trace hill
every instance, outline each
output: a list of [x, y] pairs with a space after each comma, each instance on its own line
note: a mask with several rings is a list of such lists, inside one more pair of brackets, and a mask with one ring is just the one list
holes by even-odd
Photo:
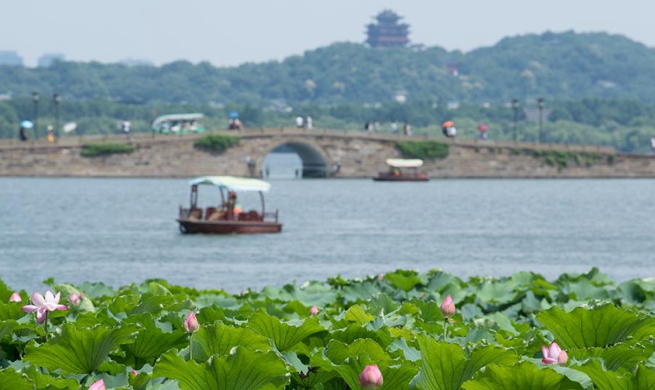
[[281, 62], [249, 63], [237, 67], [219, 68], [207, 63], [194, 64], [180, 61], [157, 67], [142, 66], [132, 67], [116, 64], [59, 62], [48, 68], [29, 68], [0, 65], [0, 92], [10, 92], [15, 96], [25, 96], [34, 91], [60, 91], [65, 98], [77, 100], [99, 98], [135, 103], [155, 102], [222, 103], [248, 103], [257, 105], [310, 103], [329, 104], [349, 102], [370, 103], [391, 101], [398, 91], [405, 91], [409, 101], [465, 101], [473, 103], [504, 103], [515, 97], [521, 100], [530, 100], [542, 96], [550, 100], [593, 98], [616, 98], [655, 102], [655, 50], [621, 36], [598, 33], [548, 33], [505, 38], [493, 46], [465, 53], [434, 47], [423, 50], [408, 49], [376, 50], [361, 44], [338, 43], [290, 57]]

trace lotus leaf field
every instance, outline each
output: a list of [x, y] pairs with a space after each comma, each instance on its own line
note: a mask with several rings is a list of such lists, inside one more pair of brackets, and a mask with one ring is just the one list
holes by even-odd
[[[637, 279], [617, 284], [596, 269], [584, 274], [564, 274], [552, 282], [535, 273], [522, 272], [503, 278], [472, 277], [467, 281], [437, 270], [424, 273], [403, 270], [353, 281], [337, 277], [328, 280], [231, 294], [221, 290], [201, 290], [171, 285], [162, 280], [152, 280], [115, 289], [101, 283], [86, 283], [76, 286], [45, 281], [51, 293], [41, 298], [30, 291], [11, 296], [14, 291], [0, 282], [0, 389], [89, 389], [190, 390], [362, 389], [362, 379], [383, 390], [419, 389], [423, 390], [580, 389], [655, 389], [655, 279]], [[542, 346], [554, 346], [543, 356]]]

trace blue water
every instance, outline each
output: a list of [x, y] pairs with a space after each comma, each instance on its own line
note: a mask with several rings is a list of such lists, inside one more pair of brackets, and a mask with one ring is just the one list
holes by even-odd
[[[15, 289], [39, 289], [42, 281], [50, 276], [61, 282], [103, 281], [115, 286], [160, 276], [172, 282], [202, 288], [224, 288], [231, 291], [324, 278], [338, 274], [348, 277], [358, 277], [403, 268], [426, 270], [438, 267], [463, 278], [473, 275], [508, 275], [520, 270], [532, 270], [552, 278], [563, 272], [584, 272], [595, 265], [618, 281], [636, 277], [655, 277], [655, 220], [655, 180], [436, 180], [426, 183], [380, 183], [369, 180], [273, 180], [266, 207], [279, 209], [284, 228], [281, 234], [238, 236], [180, 235], [175, 220], [179, 205], [189, 202], [186, 180], [120, 179], [0, 178], [0, 273], [3, 280]], [[200, 203], [217, 204], [219, 198], [213, 188], [201, 188]], [[242, 197], [244, 209], [256, 204], [256, 197]]]

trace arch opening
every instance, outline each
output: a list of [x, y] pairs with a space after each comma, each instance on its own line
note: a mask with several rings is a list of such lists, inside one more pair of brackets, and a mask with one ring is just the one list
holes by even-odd
[[287, 142], [273, 148], [265, 157], [262, 164], [262, 177], [267, 178], [323, 178], [329, 176], [328, 167], [328, 163], [322, 153], [312, 146], [305, 143], [297, 142]]

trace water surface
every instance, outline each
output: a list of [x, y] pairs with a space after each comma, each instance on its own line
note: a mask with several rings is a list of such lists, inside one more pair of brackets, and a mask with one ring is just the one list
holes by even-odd
[[[267, 207], [279, 208], [284, 227], [282, 234], [239, 236], [181, 235], [174, 220], [179, 205], [189, 202], [186, 180], [124, 179], [0, 178], [0, 275], [12, 288], [39, 289], [41, 281], [51, 276], [60, 282], [104, 281], [115, 286], [160, 276], [171, 282], [201, 288], [224, 288], [230, 291], [325, 278], [339, 274], [351, 278], [403, 268], [425, 269], [440, 268], [464, 278], [473, 275], [507, 275], [522, 270], [531, 270], [552, 278], [563, 272], [583, 272], [595, 266], [618, 281], [636, 277], [655, 277], [655, 213], [653, 180], [436, 180], [426, 183], [380, 183], [369, 180], [272, 180], [273, 187], [267, 198]], [[217, 204], [219, 198], [213, 188], [201, 188], [200, 200]], [[245, 209], [258, 199], [243, 197]]]

